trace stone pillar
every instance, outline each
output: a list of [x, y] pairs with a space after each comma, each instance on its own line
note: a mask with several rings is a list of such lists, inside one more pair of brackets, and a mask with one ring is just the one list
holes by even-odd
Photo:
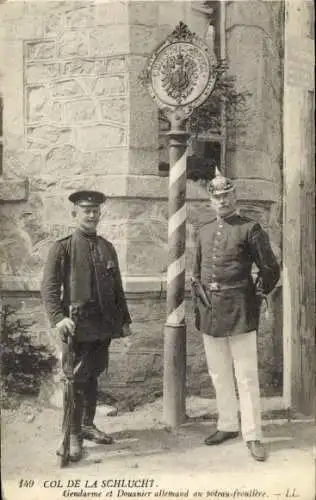
[[227, 174], [237, 179], [240, 203], [245, 211], [255, 215], [269, 231], [277, 256], [281, 258], [282, 152], [282, 134], [283, 118], [282, 114], [283, 62], [283, 13], [282, 2], [262, 2], [261, 1], [229, 2], [226, 6], [226, 41], [229, 70], [235, 78], [235, 90], [246, 97], [244, 106], [239, 108], [233, 120], [228, 122]]
[[[282, 263], [282, 205], [283, 147], [282, 143], [283, 125], [283, 42], [284, 20], [283, 2], [264, 2], [249, 0], [243, 2], [235, 1], [226, 3], [226, 45], [229, 70], [235, 78], [235, 90], [245, 96], [245, 105], [239, 108], [227, 124], [227, 159], [226, 171], [229, 176], [236, 179], [238, 200], [241, 213], [259, 221], [269, 234], [273, 249], [279, 262]], [[282, 301], [279, 289], [269, 299], [270, 320], [262, 318], [259, 337], [262, 345], [259, 350], [261, 368], [265, 364], [265, 360], [272, 363], [271, 374], [273, 369], [273, 364], [282, 364], [282, 332], [280, 328], [282, 313]], [[272, 375], [262, 370], [261, 375], [272, 382]], [[276, 378], [280, 379], [279, 373], [275, 373]], [[273, 342], [266, 341], [272, 336]]]
[[168, 220], [167, 208], [168, 186], [166, 179], [159, 177], [158, 164], [158, 108], [139, 81], [139, 76], [146, 65], [147, 58], [152, 52], [176, 26], [181, 20], [188, 24], [190, 29], [202, 37], [206, 34], [210, 19], [201, 11], [192, 9], [192, 2], [130, 2], [129, 10], [130, 44], [129, 67], [129, 172], [127, 180], [128, 209], [129, 213], [127, 244], [127, 273], [129, 281], [132, 276], [147, 277], [145, 286], [150, 286], [152, 291], [160, 291], [161, 286], [165, 287], [165, 273], [167, 265], [167, 224]]

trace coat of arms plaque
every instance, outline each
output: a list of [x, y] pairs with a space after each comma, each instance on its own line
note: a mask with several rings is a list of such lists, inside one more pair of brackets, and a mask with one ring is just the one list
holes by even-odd
[[152, 54], [147, 66], [147, 84], [150, 94], [160, 108], [167, 114], [178, 111], [184, 119], [188, 117], [194, 109], [204, 102], [214, 88], [216, 77], [216, 61], [212, 57], [205, 42], [189, 30], [185, 23], [181, 22], [159, 47]]

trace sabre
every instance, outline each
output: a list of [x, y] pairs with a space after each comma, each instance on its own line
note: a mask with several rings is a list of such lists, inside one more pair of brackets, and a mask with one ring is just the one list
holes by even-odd
[[198, 297], [201, 301], [204, 306], [210, 309], [211, 309], [211, 304], [206, 293], [202, 284], [199, 280], [192, 278], [191, 277], [191, 282], [194, 293], [194, 296]]

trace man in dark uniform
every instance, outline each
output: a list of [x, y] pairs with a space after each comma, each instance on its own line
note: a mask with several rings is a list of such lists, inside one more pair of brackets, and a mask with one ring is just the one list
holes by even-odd
[[82, 456], [82, 440], [87, 439], [98, 443], [109, 444], [113, 442], [112, 437], [97, 429], [93, 422], [96, 413], [98, 377], [107, 368], [109, 347], [112, 337], [129, 336], [131, 320], [123, 290], [117, 254], [112, 243], [96, 234], [101, 212], [101, 206], [106, 200], [104, 194], [96, 191], [79, 191], [70, 195], [69, 199], [73, 204], [72, 214], [77, 223], [77, 229], [73, 234], [56, 242], [50, 250], [44, 270], [42, 285], [42, 297], [51, 325], [57, 328], [62, 340], [62, 367], [67, 378], [68, 347], [67, 337], [73, 334], [74, 366], [75, 377], [74, 382], [74, 416], [71, 425], [70, 448], [70, 459], [77, 462]]
[[[235, 390], [234, 373], [236, 378], [239, 396], [242, 436], [255, 460], [262, 461], [266, 460], [266, 452], [261, 440], [261, 424], [257, 353], [257, 333], [261, 301], [275, 287], [280, 275], [279, 266], [273, 253], [266, 233], [259, 224], [237, 213], [235, 189], [232, 181], [217, 172], [216, 177], [211, 181], [209, 188], [212, 206], [217, 216], [199, 229], [192, 281], [197, 327], [202, 333], [209, 373], [215, 386], [218, 414], [217, 431], [205, 439], [205, 445], [216, 445], [238, 436], [238, 404]], [[257, 279], [252, 279], [252, 265], [255, 264], [258, 270]]]

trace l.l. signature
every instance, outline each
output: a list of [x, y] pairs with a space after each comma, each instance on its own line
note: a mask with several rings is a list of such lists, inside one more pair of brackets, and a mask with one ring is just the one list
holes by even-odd
[[296, 489], [295, 488], [289, 489], [291, 488], [287, 488], [284, 496], [280, 493], [275, 493], [274, 496], [281, 498], [291, 499], [295, 498], [299, 498], [301, 495], [297, 493]]
[[286, 492], [285, 497], [288, 498], [298, 498], [300, 497], [299, 493], [298, 495], [295, 488], [292, 489], [287, 489]]

